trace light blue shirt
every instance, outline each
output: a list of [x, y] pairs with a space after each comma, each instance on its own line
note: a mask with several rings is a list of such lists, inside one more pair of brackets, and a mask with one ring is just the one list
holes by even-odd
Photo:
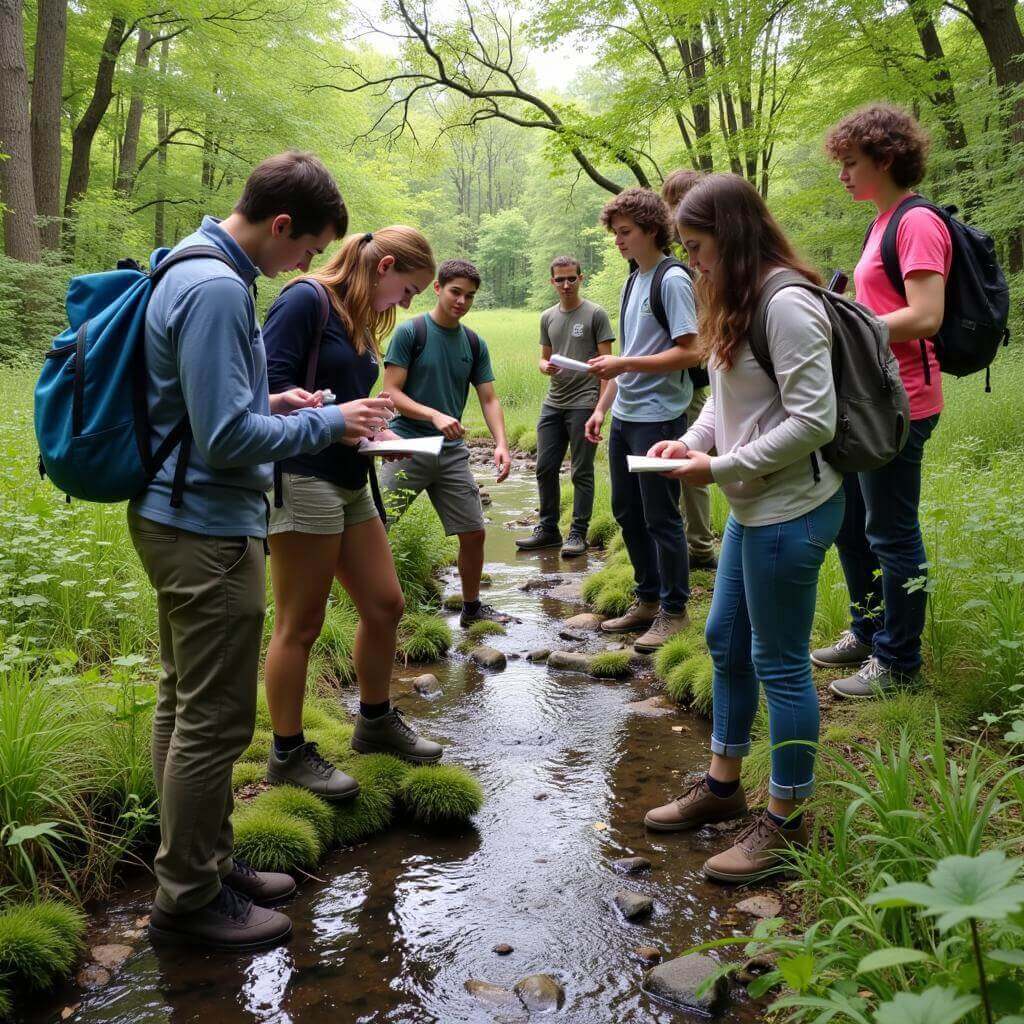
[[[674, 347], [674, 338], [697, 333], [697, 321], [692, 285], [688, 274], [680, 267], [670, 268], [662, 280], [662, 298], [670, 330], [667, 335], [654, 316], [650, 304], [650, 289], [656, 267], [645, 273], [638, 274], [620, 324], [621, 354], [626, 357], [655, 355]], [[681, 415], [690, 404], [693, 394], [692, 383], [686, 369], [665, 374], [625, 373], [616, 378], [617, 392], [612, 408], [612, 417], [629, 422], [660, 422], [674, 419]]]
[[147, 308], [145, 346], [148, 403], [153, 451], [187, 411], [193, 436], [181, 507], [171, 508], [170, 497], [180, 448], [171, 454], [147, 489], [129, 504], [140, 516], [207, 536], [267, 536], [266, 492], [273, 484], [272, 462], [321, 449], [342, 438], [346, 423], [338, 407], [302, 410], [287, 416], [270, 415], [266, 355], [250, 289], [260, 272], [242, 249], [213, 217], [205, 217], [199, 230], [182, 240], [172, 252], [194, 245], [215, 246], [227, 254], [239, 273], [217, 259], [198, 257], [173, 266], [156, 285]]

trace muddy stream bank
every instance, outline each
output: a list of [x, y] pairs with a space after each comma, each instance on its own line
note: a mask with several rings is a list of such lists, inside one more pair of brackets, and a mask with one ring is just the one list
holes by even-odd
[[[536, 487], [526, 474], [492, 487], [486, 569], [493, 579], [483, 598], [523, 621], [487, 641], [510, 659], [504, 671], [485, 672], [458, 654], [436, 665], [397, 670], [395, 691], [401, 706], [425, 733], [447, 744], [446, 758], [476, 772], [487, 800], [469, 833], [440, 836], [400, 825], [358, 847], [332, 853], [285, 908], [296, 926], [291, 942], [282, 949], [242, 956], [153, 949], [138, 926], [152, 899], [148, 877], [121, 891], [94, 920], [91, 942], [128, 944], [133, 950], [105, 986], [90, 992], [68, 988], [28, 1017], [32, 1024], [61, 1020], [61, 1009], [74, 1006], [73, 1022], [115, 1024], [273, 1022], [463, 1024], [540, 1019], [586, 1024], [665, 1023], [698, 1019], [654, 1001], [640, 990], [646, 966], [636, 949], [653, 946], [667, 960], [698, 941], [728, 933], [721, 919], [751, 891], [726, 891], [703, 880], [701, 864], [727, 837], [713, 829], [667, 837], [647, 833], [641, 824], [644, 810], [678, 792], [685, 777], [705, 765], [709, 724], [678, 710], [652, 717], [629, 706], [660, 689], [650, 677], [608, 682], [530, 662], [523, 655], [536, 647], [597, 652], [607, 640], [586, 632], [582, 641], [561, 641], [562, 619], [583, 606], [522, 585], [548, 574], [575, 585], [602, 563], [595, 554], [564, 562], [556, 551], [518, 554], [513, 541], [526, 530], [505, 528], [533, 511]], [[506, 986], [537, 972], [551, 974], [565, 991], [562, 1009], [537, 1017], [484, 1005], [464, 987], [471, 978]], [[636, 923], [625, 922], [611, 902], [622, 889], [653, 898], [653, 915]], [[734, 991], [721, 1021], [756, 1022], [761, 1014]], [[612, 868], [613, 860], [633, 856], [650, 859], [651, 870], [624, 878]], [[430, 700], [412, 689], [411, 678], [428, 670], [438, 677], [441, 692]], [[357, 695], [349, 688], [342, 699], [353, 708]], [[501, 943], [513, 947], [506, 956], [492, 951]], [[457, 615], [445, 613], [459, 637]]]

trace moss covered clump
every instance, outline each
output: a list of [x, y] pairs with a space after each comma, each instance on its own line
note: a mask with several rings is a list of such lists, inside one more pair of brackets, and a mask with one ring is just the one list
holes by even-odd
[[234, 820], [234, 853], [258, 870], [290, 872], [296, 869], [308, 869], [314, 867], [323, 851], [315, 828], [310, 822], [274, 808], [259, 805], [261, 797], [249, 807], [237, 814]]
[[603, 569], [591, 575], [583, 582], [582, 593], [585, 601], [599, 613], [605, 615], [616, 615], [624, 613], [633, 604], [635, 597], [635, 580], [632, 567], [628, 563], [614, 562]]
[[336, 764], [344, 760], [352, 754], [351, 741], [354, 729], [349, 723], [330, 719], [326, 724], [311, 728], [305, 730], [306, 741], [316, 743], [321, 754], [331, 762]]
[[257, 728], [249, 745], [240, 756], [239, 762], [253, 762], [260, 763], [265, 766], [269, 755], [273, 739], [273, 735], [269, 728]]
[[[387, 828], [391, 823], [393, 815], [393, 800], [383, 786], [366, 779], [360, 779], [360, 792], [354, 800], [338, 805], [334, 811], [334, 840], [341, 845], [351, 845]], [[353, 769], [353, 775], [358, 776], [358, 771]]]
[[706, 714], [710, 712], [712, 699], [712, 664], [710, 658], [705, 655], [695, 655], [673, 666], [665, 678], [665, 690], [671, 698], [678, 703], [688, 702], [697, 710]]
[[39, 904], [24, 904], [12, 906], [0, 914], [0, 977], [34, 990], [46, 989], [69, 973], [81, 948], [84, 931], [84, 918], [74, 909], [52, 901], [44, 901]]
[[436, 765], [413, 768], [400, 787], [399, 798], [403, 806], [412, 819], [422, 824], [436, 826], [448, 826], [464, 824], [479, 811], [483, 804], [484, 794], [479, 782], [462, 767], [454, 765]]
[[464, 603], [462, 595], [458, 593], [454, 593], [444, 597], [442, 603], [443, 608], [449, 611], [461, 611]]
[[252, 804], [253, 808], [262, 811], [269, 809], [272, 813], [282, 813], [307, 822], [312, 826], [322, 851], [332, 844], [334, 833], [333, 812], [328, 804], [310, 791], [293, 786], [278, 786], [260, 795]]
[[263, 781], [266, 777], [266, 763], [257, 761], [237, 761], [233, 767], [232, 772], [232, 786], [234, 790]]
[[604, 548], [608, 546], [620, 530], [618, 524], [610, 513], [598, 513], [592, 519], [587, 537], [588, 544], [595, 547]]
[[398, 641], [398, 652], [405, 661], [428, 662], [437, 660], [445, 654], [451, 646], [452, 640], [451, 629], [443, 619], [436, 615], [428, 612], [410, 612], [404, 616], [399, 628]]
[[396, 796], [404, 780], [412, 769], [410, 764], [390, 754], [378, 753], [372, 754], [356, 755], [343, 764], [343, 769], [357, 779], [361, 785], [365, 784], [382, 790], [392, 797]]
[[590, 659], [589, 668], [590, 674], [599, 678], [622, 678], [628, 676], [631, 671], [631, 665], [632, 653], [627, 650], [622, 651], [607, 651], [596, 654]]

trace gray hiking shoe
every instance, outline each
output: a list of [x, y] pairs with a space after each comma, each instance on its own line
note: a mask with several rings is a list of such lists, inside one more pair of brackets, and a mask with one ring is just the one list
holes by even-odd
[[560, 553], [562, 557], [575, 557], [585, 554], [587, 550], [587, 542], [585, 536], [575, 531], [571, 531], [565, 543], [562, 545]]
[[639, 653], [653, 653], [672, 637], [688, 627], [691, 622], [685, 609], [681, 613], [675, 614], [660, 610], [650, 628], [635, 641], [634, 648]]
[[872, 654], [871, 646], [861, 643], [851, 629], [843, 632], [836, 642], [832, 646], [812, 650], [810, 654], [812, 665], [823, 668], [839, 668], [861, 666]]
[[233, 857], [233, 870], [222, 879], [222, 883], [259, 906], [268, 907], [273, 906], [291, 897], [296, 892], [296, 884], [292, 876], [283, 873], [257, 871], [242, 858]]
[[556, 532], [551, 532], [540, 526], [536, 526], [529, 537], [517, 539], [515, 543], [517, 548], [524, 551], [537, 550], [559, 546], [563, 542], [560, 534]]
[[434, 764], [442, 758], [443, 746], [419, 736], [395, 707], [387, 714], [372, 720], [358, 714], [351, 743], [352, 748], [361, 753], [384, 753], [391, 754], [414, 764]]
[[475, 622], [485, 620], [503, 624], [521, 621], [512, 616], [501, 612], [489, 604], [480, 603], [476, 609], [471, 612], [464, 603], [460, 618], [460, 627], [467, 628]]
[[306, 789], [330, 803], [352, 799], [359, 793], [359, 785], [357, 781], [339, 770], [319, 753], [315, 742], [307, 742], [282, 756], [272, 746], [268, 760], [267, 779], [273, 785], [291, 785]]
[[916, 682], [917, 674], [905, 674], [886, 667], [876, 658], [871, 656], [857, 672], [850, 676], [832, 681], [829, 686], [830, 691], [839, 697], [855, 699], [885, 698], [896, 690], [911, 686]]
[[603, 621], [599, 627], [602, 632], [616, 634], [646, 630], [651, 627], [659, 613], [660, 607], [658, 602], [635, 601], [624, 615]]
[[166, 943], [231, 951], [249, 951], [278, 945], [288, 939], [292, 930], [291, 920], [282, 913], [260, 907], [227, 885], [223, 885], [219, 893], [209, 905], [185, 914], [169, 914], [154, 905], [148, 927], [149, 935], [154, 942]]

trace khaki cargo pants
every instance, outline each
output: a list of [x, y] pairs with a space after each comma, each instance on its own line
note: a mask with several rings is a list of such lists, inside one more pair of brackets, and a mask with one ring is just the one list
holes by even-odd
[[[690, 556], [704, 561], [714, 556], [714, 537], [711, 521], [711, 501], [709, 485], [695, 485], [684, 482], [681, 489], [683, 504], [682, 509], [685, 530]], [[695, 389], [692, 401], [686, 412], [687, 422], [690, 426], [695, 422], [707, 398], [707, 388]]]
[[185, 913], [202, 907], [218, 895], [222, 880], [232, 869], [233, 834], [230, 819], [233, 809], [232, 766], [252, 739], [255, 722], [258, 669], [265, 609], [265, 556], [262, 538], [249, 537], [210, 537], [165, 525], [128, 512], [130, 536], [157, 595], [162, 676], [159, 684], [152, 743], [153, 766], [160, 807], [161, 839], [154, 866], [158, 885], [156, 904], [167, 913]]

